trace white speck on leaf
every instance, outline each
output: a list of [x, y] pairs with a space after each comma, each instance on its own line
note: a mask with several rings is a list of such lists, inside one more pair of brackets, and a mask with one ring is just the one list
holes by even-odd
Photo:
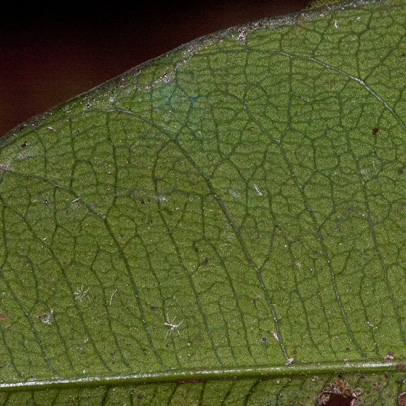
[[238, 30], [239, 34], [237, 38], [237, 43], [244, 45], [246, 44], [246, 33], [244, 28], [241, 28]]
[[111, 306], [112, 305], [112, 301], [114, 296], [116, 293], [118, 289], [115, 289], [111, 295], [109, 305]]
[[49, 309], [51, 310], [47, 313], [45, 313], [38, 317], [40, 318], [42, 323], [50, 325], [52, 322], [50, 320], [53, 314], [53, 309]]
[[261, 192], [256, 184], [254, 184], [254, 187], [258, 195], [261, 196], [263, 195], [262, 192]]
[[392, 351], [387, 351], [389, 352], [385, 355], [383, 359], [386, 361], [393, 360], [394, 358], [394, 352]]
[[167, 198], [164, 196], [156, 196], [155, 199], [159, 202], [168, 202]]
[[237, 189], [233, 189], [228, 193], [230, 193], [230, 197], [234, 200], [239, 200], [241, 199], [241, 195], [239, 191]]
[[165, 340], [168, 336], [168, 335], [172, 335], [173, 330], [174, 331], [178, 331], [177, 332], [180, 338], [180, 333], [178, 330], [179, 326], [180, 327], [184, 320], [177, 324], [175, 323], [176, 317], [176, 315], [169, 323], [169, 317], [167, 314], [167, 321], [163, 322], [165, 326], [169, 327], [169, 328], [165, 336]]
[[86, 289], [83, 289], [83, 286], [79, 287], [81, 288], [77, 288], [77, 290], [78, 291], [74, 292], [75, 297], [76, 295], [75, 300], [79, 300], [81, 303], [83, 298], [84, 299], [85, 298], [87, 294], [90, 289], [90, 287]]

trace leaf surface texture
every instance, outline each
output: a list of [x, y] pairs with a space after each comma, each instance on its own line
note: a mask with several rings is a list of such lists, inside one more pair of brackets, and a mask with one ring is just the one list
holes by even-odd
[[35, 404], [67, 404], [75, 398], [86, 404], [156, 404], [313, 404], [318, 392], [340, 373], [364, 391], [364, 399], [376, 404], [403, 391], [398, 379], [406, 346], [406, 299], [405, 295], [406, 237], [406, 116], [406, 21], [404, 0], [340, 4], [226, 30], [192, 42], [135, 69], [32, 120], [4, 136], [0, 145], [0, 368], [3, 404], [21, 404], [28, 399]]

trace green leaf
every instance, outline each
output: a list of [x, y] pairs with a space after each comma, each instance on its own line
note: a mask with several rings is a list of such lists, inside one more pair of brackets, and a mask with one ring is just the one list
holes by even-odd
[[22, 125], [2, 138], [0, 146], [0, 405], [82, 405], [295, 405], [405, 404], [403, 363], [406, 353], [406, 196], [406, 8], [403, 0], [338, 4], [276, 19], [266, 20], [203, 37], [141, 66]]

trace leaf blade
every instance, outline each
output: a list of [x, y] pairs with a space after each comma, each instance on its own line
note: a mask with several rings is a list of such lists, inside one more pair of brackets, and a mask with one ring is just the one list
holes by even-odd
[[1, 192], [3, 236], [1, 271], [3, 318], [2, 322], [4, 390], [16, 388], [26, 379], [29, 385], [83, 384], [86, 380], [100, 382], [177, 379], [177, 372], [193, 379], [273, 375], [330, 371], [396, 370], [406, 344], [403, 326], [404, 294], [397, 280], [402, 268], [402, 193], [406, 187], [399, 171], [404, 162], [403, 71], [398, 65], [403, 51], [404, 4], [394, 1], [319, 11], [231, 30], [191, 43], [63, 105], [32, 126], [9, 135], [1, 144]]

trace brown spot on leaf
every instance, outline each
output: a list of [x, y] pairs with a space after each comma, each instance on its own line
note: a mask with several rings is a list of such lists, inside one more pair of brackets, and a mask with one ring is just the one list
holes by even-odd
[[342, 379], [337, 379], [334, 383], [330, 383], [327, 387], [320, 391], [316, 399], [315, 406], [353, 406], [357, 399], [362, 393], [362, 390], [357, 389], [355, 390], [350, 390], [347, 386], [346, 382]]
[[406, 405], [406, 392], [401, 393], [398, 397], [398, 401], [399, 405]]
[[372, 133], [375, 134], [377, 134], [379, 130], [380, 129], [376, 127], [372, 129]]
[[331, 397], [330, 399], [326, 405], [327, 406], [351, 406], [353, 402], [352, 402], [354, 398], [353, 397], [349, 397], [342, 395], [333, 395], [332, 399]]
[[0, 315], [0, 322], [4, 322], [6, 319], [7, 321], [8, 315], [5, 313], [1, 314]]
[[349, 397], [339, 394], [325, 394], [325, 396], [319, 397], [317, 401], [316, 406], [352, 406], [352, 401], [356, 398], [350, 397]]

